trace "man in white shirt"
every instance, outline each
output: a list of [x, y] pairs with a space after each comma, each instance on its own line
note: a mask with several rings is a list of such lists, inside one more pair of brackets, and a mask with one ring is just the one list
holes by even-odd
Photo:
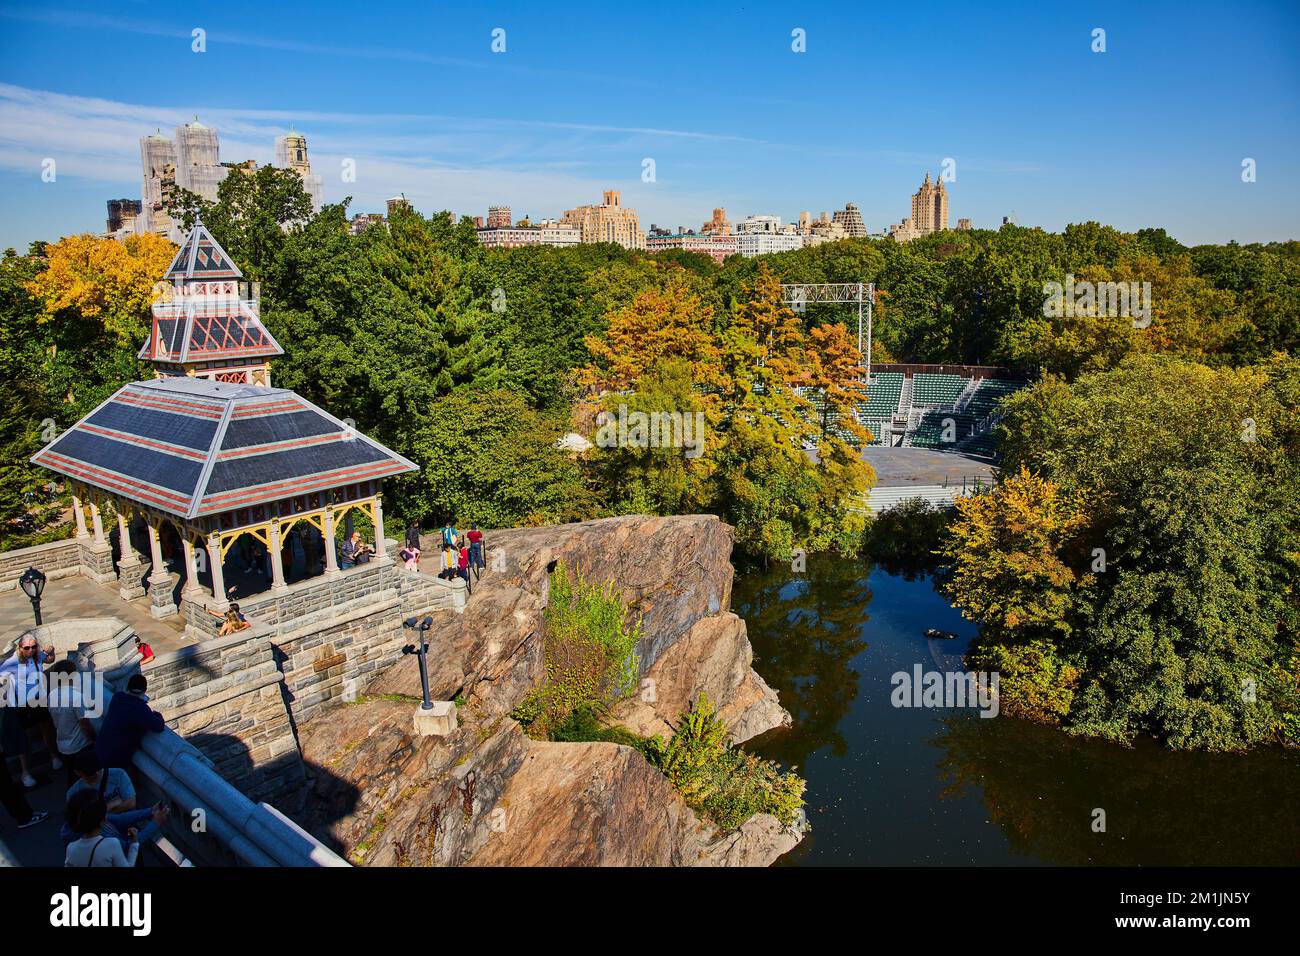
[[84, 698], [81, 682], [87, 675], [78, 676], [75, 665], [71, 660], [63, 660], [51, 665], [46, 672], [49, 685], [47, 699], [51, 718], [55, 728], [57, 749], [69, 767], [69, 786], [75, 782], [75, 759], [78, 754], [94, 745], [95, 728], [87, 716], [87, 702]]

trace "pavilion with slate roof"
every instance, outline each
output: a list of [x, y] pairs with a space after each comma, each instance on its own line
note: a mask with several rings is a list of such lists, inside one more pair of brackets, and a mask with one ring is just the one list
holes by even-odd
[[[118, 587], [123, 600], [143, 596], [142, 566], [130, 541], [133, 520], [147, 529], [152, 569], [147, 585], [155, 618], [177, 614], [172, 581], [164, 562], [162, 541], [180, 541], [185, 563], [183, 602], [198, 600], [208, 611], [221, 612], [228, 606], [223, 563], [233, 545], [246, 535], [261, 543], [269, 555], [273, 590], [287, 588], [281, 549], [294, 527], [322, 543], [325, 575], [337, 576], [336, 529], [355, 512], [367, 514], [374, 530], [375, 560], [385, 559], [381, 481], [390, 476], [415, 470], [417, 466], [289, 390], [269, 387], [269, 358], [283, 353], [259, 320], [255, 301], [242, 297], [241, 272], [202, 224], [196, 224], [168, 271], [172, 292], [155, 307], [151, 338], [140, 354], [155, 363], [157, 379], [128, 384], [33, 456], [32, 461], [61, 475], [71, 489], [79, 536], [86, 537], [89, 518], [97, 545], [106, 545], [102, 514], [107, 507], [116, 515], [119, 535]], [[211, 595], [199, 584], [200, 564], [210, 569]]]

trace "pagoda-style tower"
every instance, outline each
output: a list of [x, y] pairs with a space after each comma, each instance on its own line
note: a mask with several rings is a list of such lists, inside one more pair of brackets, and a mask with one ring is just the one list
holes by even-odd
[[[269, 386], [268, 360], [283, 352], [259, 322], [255, 300], [239, 291], [241, 272], [201, 224], [196, 224], [166, 274], [176, 294], [155, 309], [151, 338], [140, 356], [154, 361], [158, 378], [126, 385], [31, 458], [61, 476], [71, 490], [79, 536], [90, 538], [88, 525], [94, 528], [92, 551], [108, 552], [102, 510], [108, 506], [116, 516], [120, 539], [118, 574], [121, 596], [128, 600], [144, 595], [143, 566], [131, 542], [131, 524], [147, 529], [152, 572], [146, 581], [155, 617], [177, 614], [172, 579], [163, 560], [163, 540], [183, 546], [186, 582], [182, 596], [188, 623], [197, 633], [214, 633], [211, 614], [228, 606], [222, 561], [241, 537], [252, 536], [267, 550], [272, 574], [271, 595], [291, 597], [302, 584], [287, 585], [281, 551], [287, 535], [293, 527], [323, 545], [324, 574], [332, 578], [354, 572], [340, 569], [335, 550], [336, 531], [355, 510], [367, 514], [374, 532], [375, 562], [392, 564], [385, 552], [381, 486], [385, 477], [416, 470], [417, 466], [289, 390]], [[197, 581], [200, 563], [211, 576], [211, 594]], [[111, 560], [97, 579], [113, 580]]]
[[201, 222], [197, 222], [172, 262], [158, 290], [162, 293], [154, 304], [151, 334], [138, 356], [154, 364], [157, 377], [184, 375], [235, 384], [270, 386], [269, 361], [284, 352], [260, 321], [258, 284], [242, 282], [242, 272]]

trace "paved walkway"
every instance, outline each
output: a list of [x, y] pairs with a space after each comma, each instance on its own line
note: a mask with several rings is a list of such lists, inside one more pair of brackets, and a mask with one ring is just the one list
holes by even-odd
[[[127, 603], [119, 597], [116, 585], [100, 585], [83, 576], [77, 575], [49, 581], [42, 596], [41, 606], [43, 622], [50, 623], [73, 618], [115, 617], [130, 625], [158, 653], [176, 650], [196, 642], [184, 636], [184, 620], [180, 614], [158, 621], [151, 616], [147, 596]], [[6, 646], [23, 631], [33, 626], [34, 618], [30, 599], [19, 589], [0, 591], [0, 648]]]

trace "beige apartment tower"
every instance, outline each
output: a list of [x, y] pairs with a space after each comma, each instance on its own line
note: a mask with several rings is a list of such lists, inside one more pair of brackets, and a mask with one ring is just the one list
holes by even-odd
[[922, 185], [912, 198], [912, 222], [918, 234], [923, 235], [948, 229], [949, 215], [948, 197], [945, 186], [941, 180], [932, 181], [928, 172]]
[[561, 223], [578, 228], [583, 243], [611, 242], [633, 249], [646, 249], [646, 235], [640, 230], [638, 214], [635, 210], [621, 205], [621, 193], [616, 190], [606, 190], [603, 194], [603, 202], [599, 205], [588, 205], [565, 211]]

